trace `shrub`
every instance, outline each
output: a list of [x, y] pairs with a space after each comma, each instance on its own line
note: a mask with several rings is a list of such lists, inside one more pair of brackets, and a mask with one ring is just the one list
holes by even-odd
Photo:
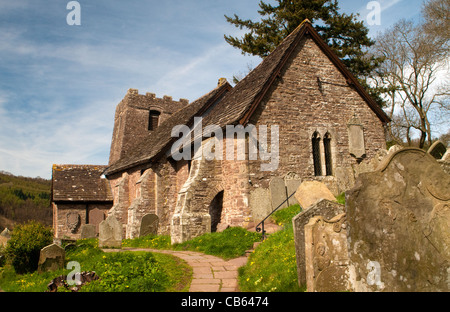
[[7, 257], [18, 274], [28, 273], [37, 270], [39, 258], [40, 250], [44, 247], [52, 243], [53, 239], [53, 234], [51, 229], [35, 221], [31, 221], [22, 225], [17, 225], [12, 233], [11, 238], [7, 243], [6, 252]]
[[3, 267], [4, 266], [6, 261], [5, 262], [6, 258], [5, 253], [5, 249], [1, 244], [0, 246], [0, 267]]

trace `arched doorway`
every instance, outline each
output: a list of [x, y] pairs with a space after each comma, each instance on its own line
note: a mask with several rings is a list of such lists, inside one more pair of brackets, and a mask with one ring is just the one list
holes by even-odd
[[216, 232], [217, 230], [217, 225], [220, 224], [223, 205], [223, 191], [220, 191], [213, 199], [210, 204], [208, 209], [211, 217], [211, 232]]

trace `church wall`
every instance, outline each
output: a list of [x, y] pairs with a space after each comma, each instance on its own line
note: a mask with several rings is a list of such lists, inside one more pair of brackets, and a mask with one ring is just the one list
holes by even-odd
[[[336, 174], [340, 174], [343, 168], [350, 168], [359, 161], [349, 153], [348, 122], [355, 116], [361, 121], [364, 131], [366, 158], [370, 159], [381, 149], [385, 149], [385, 140], [383, 124], [357, 92], [347, 83], [345, 78], [321, 50], [312, 39], [306, 36], [288, 61], [281, 73], [281, 78], [277, 78], [250, 121], [258, 127], [262, 125], [272, 126], [277, 124], [279, 128], [279, 164], [277, 170], [270, 172], [262, 172], [260, 168], [261, 160], [250, 161], [250, 178], [254, 180], [257, 187], [268, 187], [271, 177], [284, 177], [287, 173], [294, 172], [303, 179], [310, 179], [321, 180], [327, 184], [337, 193], [343, 190], [349, 184], [337, 182]], [[321, 136], [321, 152], [322, 176], [315, 176], [311, 138], [316, 130]], [[323, 150], [323, 139], [327, 131], [331, 136], [331, 147], [333, 176], [325, 176], [325, 162]]]

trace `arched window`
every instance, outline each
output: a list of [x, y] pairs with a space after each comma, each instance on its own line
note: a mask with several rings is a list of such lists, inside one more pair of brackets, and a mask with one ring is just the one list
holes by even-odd
[[315, 176], [321, 176], [322, 174], [321, 162], [320, 149], [320, 136], [318, 132], [317, 131], [313, 133], [312, 142], [312, 149], [314, 165], [314, 172]]
[[327, 132], [324, 137], [323, 141], [325, 157], [325, 161], [326, 173], [327, 176], [331, 176], [333, 174], [332, 171], [332, 163], [331, 144], [331, 135]]
[[162, 114], [158, 111], [154, 110], [150, 110], [149, 114], [149, 118], [148, 129], [150, 131], [154, 130], [158, 127], [160, 114]]

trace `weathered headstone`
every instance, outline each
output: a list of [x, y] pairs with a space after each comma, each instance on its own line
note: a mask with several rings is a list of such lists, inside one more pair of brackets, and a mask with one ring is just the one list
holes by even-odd
[[283, 202], [287, 200], [286, 192], [286, 188], [285, 184], [284, 179], [283, 179], [279, 177], [276, 177], [272, 178], [269, 184], [270, 195], [271, 197], [272, 211], [281, 205], [280, 209], [288, 207], [287, 202]]
[[261, 188], [262, 187], [254, 189], [250, 192], [249, 205], [255, 222], [257, 223], [265, 218], [269, 214], [272, 212], [272, 207], [270, 199], [270, 193], [269, 189]]
[[321, 216], [312, 217], [304, 227], [305, 235], [305, 252], [307, 291], [312, 292], [349, 291], [349, 277], [348, 266], [349, 262], [347, 248], [347, 234], [345, 220], [345, 212], [329, 220], [327, 220]]
[[304, 226], [308, 223], [310, 219], [316, 216], [321, 216], [326, 219], [331, 219], [337, 215], [344, 213], [344, 206], [333, 201], [326, 200], [322, 200], [313, 206], [309, 209], [301, 212], [296, 216], [292, 220], [293, 224], [295, 248], [296, 252], [297, 268], [298, 280], [300, 288], [306, 284], [306, 276], [305, 253], [305, 235]]
[[97, 236], [96, 227], [94, 224], [85, 224], [81, 226], [81, 239], [91, 238], [95, 238]]
[[349, 147], [349, 151], [351, 155], [358, 159], [362, 159], [366, 154], [365, 147], [364, 130], [363, 126], [361, 122], [357, 117], [353, 117], [348, 124], [348, 133]]
[[329, 189], [328, 189], [326, 185], [320, 182], [316, 181], [304, 181], [298, 188], [295, 196], [303, 210], [307, 210], [315, 204], [324, 199], [332, 201], [336, 201], [336, 199]]
[[98, 243], [100, 248], [107, 247], [114, 247], [119, 248], [121, 247], [123, 228], [121, 223], [112, 215], [106, 218], [105, 220], [100, 223], [99, 228], [99, 241]]
[[155, 214], [148, 214], [144, 215], [141, 221], [140, 230], [139, 236], [142, 237], [142, 236], [153, 235], [157, 235], [158, 231], [159, 217]]
[[40, 273], [50, 271], [55, 271], [59, 269], [64, 268], [65, 252], [63, 248], [55, 244], [51, 244], [41, 249], [40, 254], [38, 266], [38, 272]]
[[419, 149], [405, 148], [394, 153], [387, 158], [377, 171], [359, 175], [354, 188], [346, 193], [346, 208], [349, 236], [348, 240], [349, 244], [350, 272], [354, 278], [350, 279], [352, 290], [357, 291], [449, 291], [450, 253], [450, 175], [446, 173], [432, 156]]
[[66, 216], [66, 226], [70, 229], [71, 233], [75, 233], [77, 230], [80, 224], [80, 215], [76, 212], [69, 212]]
[[436, 159], [442, 159], [445, 154], [447, 150], [446, 146], [439, 140], [432, 144], [428, 150], [428, 153], [434, 157]]

